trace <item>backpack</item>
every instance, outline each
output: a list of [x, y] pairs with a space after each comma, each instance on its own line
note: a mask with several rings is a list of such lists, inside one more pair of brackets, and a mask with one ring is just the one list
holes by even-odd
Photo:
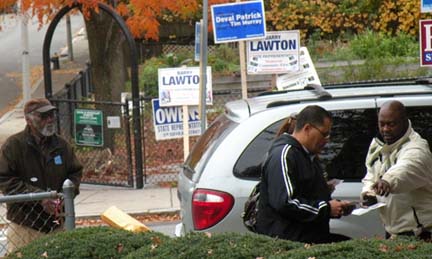
[[256, 232], [256, 223], [257, 219], [258, 207], [260, 191], [260, 183], [259, 181], [253, 189], [244, 205], [244, 210], [241, 215], [243, 222], [244, 225], [249, 231]]

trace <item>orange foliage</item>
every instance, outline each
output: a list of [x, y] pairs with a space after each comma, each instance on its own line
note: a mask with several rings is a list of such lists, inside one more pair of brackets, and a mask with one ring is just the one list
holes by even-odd
[[0, 11], [7, 10], [11, 8], [16, 2], [18, 0], [1, 0], [0, 3]]
[[[134, 37], [141, 38], [158, 40], [159, 34], [159, 21], [161, 16], [167, 14], [183, 20], [191, 19], [198, 13], [202, 12], [199, 0], [118, 0], [116, 10], [126, 21]], [[82, 5], [81, 11], [86, 18], [90, 18], [91, 12], [98, 12], [98, 3], [102, 2], [107, 4], [108, 0], [20, 0], [22, 3], [22, 11], [31, 13], [31, 15], [37, 17], [41, 25], [50, 21], [60, 9], [67, 5], [72, 5], [76, 2]], [[18, 0], [0, 0], [0, 11], [5, 10], [16, 4]], [[210, 0], [208, 5], [230, 2], [229, 0]]]

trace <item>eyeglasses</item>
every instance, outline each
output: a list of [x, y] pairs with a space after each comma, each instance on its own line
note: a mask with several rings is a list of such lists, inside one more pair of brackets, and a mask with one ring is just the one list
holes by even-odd
[[316, 126], [312, 124], [309, 124], [320, 133], [322, 137], [326, 139], [330, 139], [330, 132], [324, 132], [321, 130]]
[[44, 112], [46, 113], [33, 112], [33, 114], [40, 118], [41, 120], [45, 120], [49, 118], [55, 118], [57, 115], [55, 110], [51, 110], [53, 111]]

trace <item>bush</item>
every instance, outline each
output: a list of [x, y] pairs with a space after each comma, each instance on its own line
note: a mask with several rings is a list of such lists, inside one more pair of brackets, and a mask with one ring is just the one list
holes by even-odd
[[361, 59], [372, 59], [388, 57], [417, 57], [419, 53], [418, 43], [415, 38], [406, 34], [401, 33], [393, 37], [387, 36], [383, 34], [366, 31], [368, 32], [355, 36], [354, 38], [350, 43], [350, 48], [355, 56]]
[[283, 258], [298, 259], [312, 258], [323, 259], [335, 259], [339, 258], [344, 259], [348, 258], [353, 259], [360, 258], [364, 259], [375, 258], [383, 259], [404, 258], [428, 258], [432, 251], [432, 244], [421, 241], [414, 240], [413, 238], [400, 238], [393, 240], [370, 239], [356, 240], [352, 240], [333, 244], [315, 245], [310, 247], [306, 246], [305, 249], [297, 249], [285, 252], [279, 255], [270, 256], [269, 259], [279, 259]]
[[302, 243], [276, 239], [261, 235], [253, 234], [244, 234], [232, 233], [216, 234], [192, 233], [180, 238], [176, 238], [155, 249], [142, 248], [130, 254], [125, 258], [129, 259], [150, 258], [166, 259], [165, 258], [189, 259], [196, 258], [228, 258], [232, 259], [255, 258], [267, 257], [271, 255], [276, 255], [289, 250], [303, 247]]
[[157, 232], [137, 233], [105, 227], [91, 227], [87, 228], [81, 228], [68, 232], [63, 232], [38, 239], [8, 256], [7, 258], [14, 259], [35, 259], [39, 258], [44, 259], [48, 258], [53, 259], [74, 259], [97, 258], [120, 258], [136, 250], [145, 248], [149, 249], [153, 246], [156, 246], [169, 240], [169, 237]]
[[328, 259], [347, 258], [354, 259], [378, 258], [382, 259], [399, 258], [429, 258], [432, 253], [432, 244], [416, 240], [412, 238], [401, 238], [392, 240], [372, 239], [357, 239], [334, 244], [312, 245], [272, 238], [266, 236], [249, 233], [244, 234], [232, 233], [215, 234], [201, 233], [192, 233], [180, 238], [170, 238], [160, 233], [155, 232], [141, 233], [136, 233], [105, 227], [79, 228], [69, 232], [64, 232], [39, 239], [7, 257], [15, 259], [57, 258], [77, 259], [98, 258], [125, 258], [129, 259], [152, 258], [158, 259], [163, 258], [195, 259], [208, 258], [232, 258], [236, 259], [251, 258], [282, 259], [280, 258], [299, 259], [313, 258], [320, 259]]

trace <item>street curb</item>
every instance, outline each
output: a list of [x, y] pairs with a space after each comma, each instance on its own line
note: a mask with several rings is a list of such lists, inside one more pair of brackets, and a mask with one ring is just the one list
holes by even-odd
[[[152, 209], [147, 211], [142, 212], [126, 213], [132, 217], [149, 215], [170, 214], [178, 214], [180, 213], [180, 209], [165, 209], [157, 210]], [[75, 219], [78, 220], [84, 220], [101, 219], [101, 216], [99, 215], [84, 215], [80, 216], [76, 216]]]

